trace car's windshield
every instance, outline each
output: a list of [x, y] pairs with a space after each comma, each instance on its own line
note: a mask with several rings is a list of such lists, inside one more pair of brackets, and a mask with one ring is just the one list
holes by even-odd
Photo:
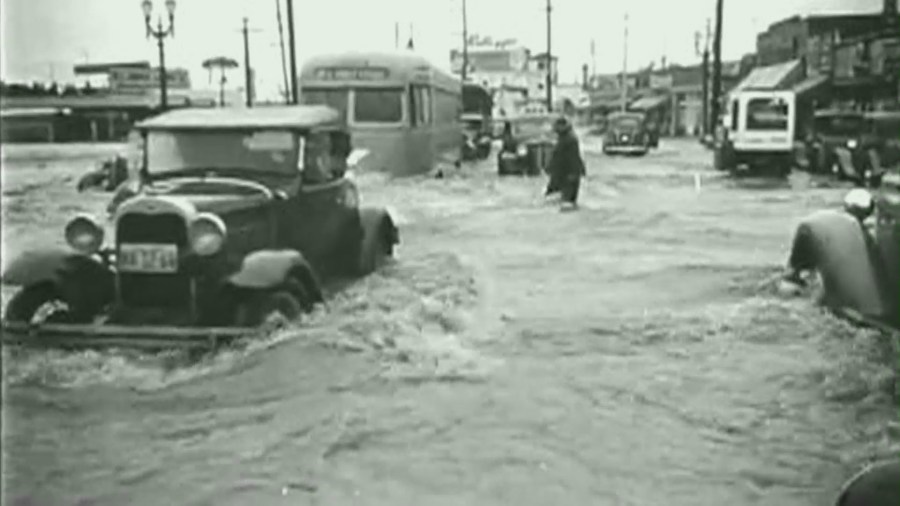
[[882, 138], [895, 140], [900, 138], [900, 118], [890, 118], [892, 119], [880, 120], [874, 120], [872, 128], [874, 130], [875, 134]]
[[862, 117], [845, 115], [847, 116], [830, 116], [820, 117], [815, 119], [815, 127], [817, 131], [824, 135], [848, 136], [852, 136], [860, 134], [864, 125], [864, 121]]
[[291, 175], [296, 173], [296, 149], [297, 139], [295, 134], [287, 131], [255, 131], [251, 132], [215, 131], [153, 131], [148, 134], [146, 147], [149, 175], [154, 176], [189, 172], [195, 169], [210, 171], [217, 169], [241, 169], [250, 173]]
[[482, 122], [479, 120], [466, 120], [465, 123], [465, 129], [470, 130], [480, 130], [482, 127]]
[[624, 129], [636, 129], [640, 127], [641, 123], [640, 119], [636, 117], [626, 116], [621, 117], [612, 118], [610, 123], [613, 128]]

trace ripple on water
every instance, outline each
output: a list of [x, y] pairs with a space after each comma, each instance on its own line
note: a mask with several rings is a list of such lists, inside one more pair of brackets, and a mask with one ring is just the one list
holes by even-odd
[[197, 361], [178, 351], [150, 354], [127, 350], [66, 352], [58, 350], [4, 349], [5, 376], [10, 386], [48, 386], [58, 388], [82, 388], [97, 385], [109, 385], [140, 390], [155, 390], [252, 365], [254, 356], [269, 349], [297, 344], [319, 346], [345, 352], [375, 352], [389, 363], [398, 377], [409, 376], [408, 381], [420, 381], [439, 372], [451, 379], [464, 368], [484, 362], [466, 343], [467, 335], [477, 331], [471, 314], [478, 304], [479, 286], [471, 268], [456, 255], [438, 253], [402, 259], [386, 267], [384, 271], [355, 282], [332, 297], [325, 308], [320, 308], [297, 325], [250, 342], [244, 347], [221, 350]]

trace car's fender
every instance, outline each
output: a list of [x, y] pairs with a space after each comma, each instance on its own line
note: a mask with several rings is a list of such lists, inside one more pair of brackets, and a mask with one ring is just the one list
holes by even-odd
[[273, 288], [283, 284], [291, 276], [296, 276], [303, 284], [308, 296], [312, 298], [314, 302], [320, 302], [323, 298], [320, 285], [313, 269], [310, 264], [301, 253], [295, 250], [260, 250], [249, 254], [243, 260], [237, 271], [227, 277], [227, 283], [238, 288], [261, 289]]
[[365, 244], [367, 238], [371, 237], [375, 234], [385, 234], [383, 237], [389, 245], [393, 246], [400, 243], [399, 231], [393, 219], [388, 211], [382, 208], [368, 207], [359, 209], [360, 223], [362, 230], [363, 243]]
[[857, 160], [849, 149], [845, 147], [836, 147], [834, 150], [837, 166], [840, 175], [845, 178], [853, 180], [857, 180], [861, 179], [862, 175], [857, 168]]
[[97, 311], [113, 300], [115, 293], [115, 281], [114, 274], [110, 268], [95, 258], [62, 249], [48, 249], [24, 252], [9, 264], [0, 277], [3, 284], [23, 287], [44, 284], [51, 284], [57, 289], [61, 297], [68, 303], [91, 312]]
[[843, 211], [827, 210], [811, 214], [799, 224], [795, 232], [792, 259], [795, 268], [816, 268], [826, 285], [822, 302], [828, 307], [848, 307], [868, 316], [887, 317], [891, 310], [888, 303], [888, 292], [884, 282], [885, 278], [879, 255], [867, 231], [854, 217]]

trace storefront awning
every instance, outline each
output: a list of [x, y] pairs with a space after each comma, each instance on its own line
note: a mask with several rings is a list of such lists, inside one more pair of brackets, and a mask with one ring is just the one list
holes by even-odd
[[812, 93], [823, 90], [827, 85], [829, 80], [827, 76], [812, 76], [795, 85], [792, 89], [798, 98], [803, 98], [803, 96]]
[[638, 111], [648, 111], [663, 105], [669, 100], [667, 96], [647, 96], [639, 99], [629, 105], [627, 109]]
[[23, 118], [30, 118], [51, 117], [70, 112], [66, 109], [58, 108], [24, 108], [20, 109], [6, 109], [0, 110], [0, 119]]

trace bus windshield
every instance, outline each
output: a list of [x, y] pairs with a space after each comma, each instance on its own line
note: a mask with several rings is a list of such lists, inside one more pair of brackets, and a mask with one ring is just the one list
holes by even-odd
[[342, 88], [304, 88], [301, 93], [300, 102], [306, 105], [325, 105], [336, 109], [339, 113], [341, 121], [346, 122], [347, 119], [349, 90]]
[[354, 105], [353, 118], [356, 123], [398, 123], [402, 121], [403, 113], [403, 88], [356, 88], [354, 92]]
[[747, 121], [746, 130], [788, 130], [788, 118], [789, 110], [787, 102], [779, 98], [753, 98], [748, 101], [746, 111]]

